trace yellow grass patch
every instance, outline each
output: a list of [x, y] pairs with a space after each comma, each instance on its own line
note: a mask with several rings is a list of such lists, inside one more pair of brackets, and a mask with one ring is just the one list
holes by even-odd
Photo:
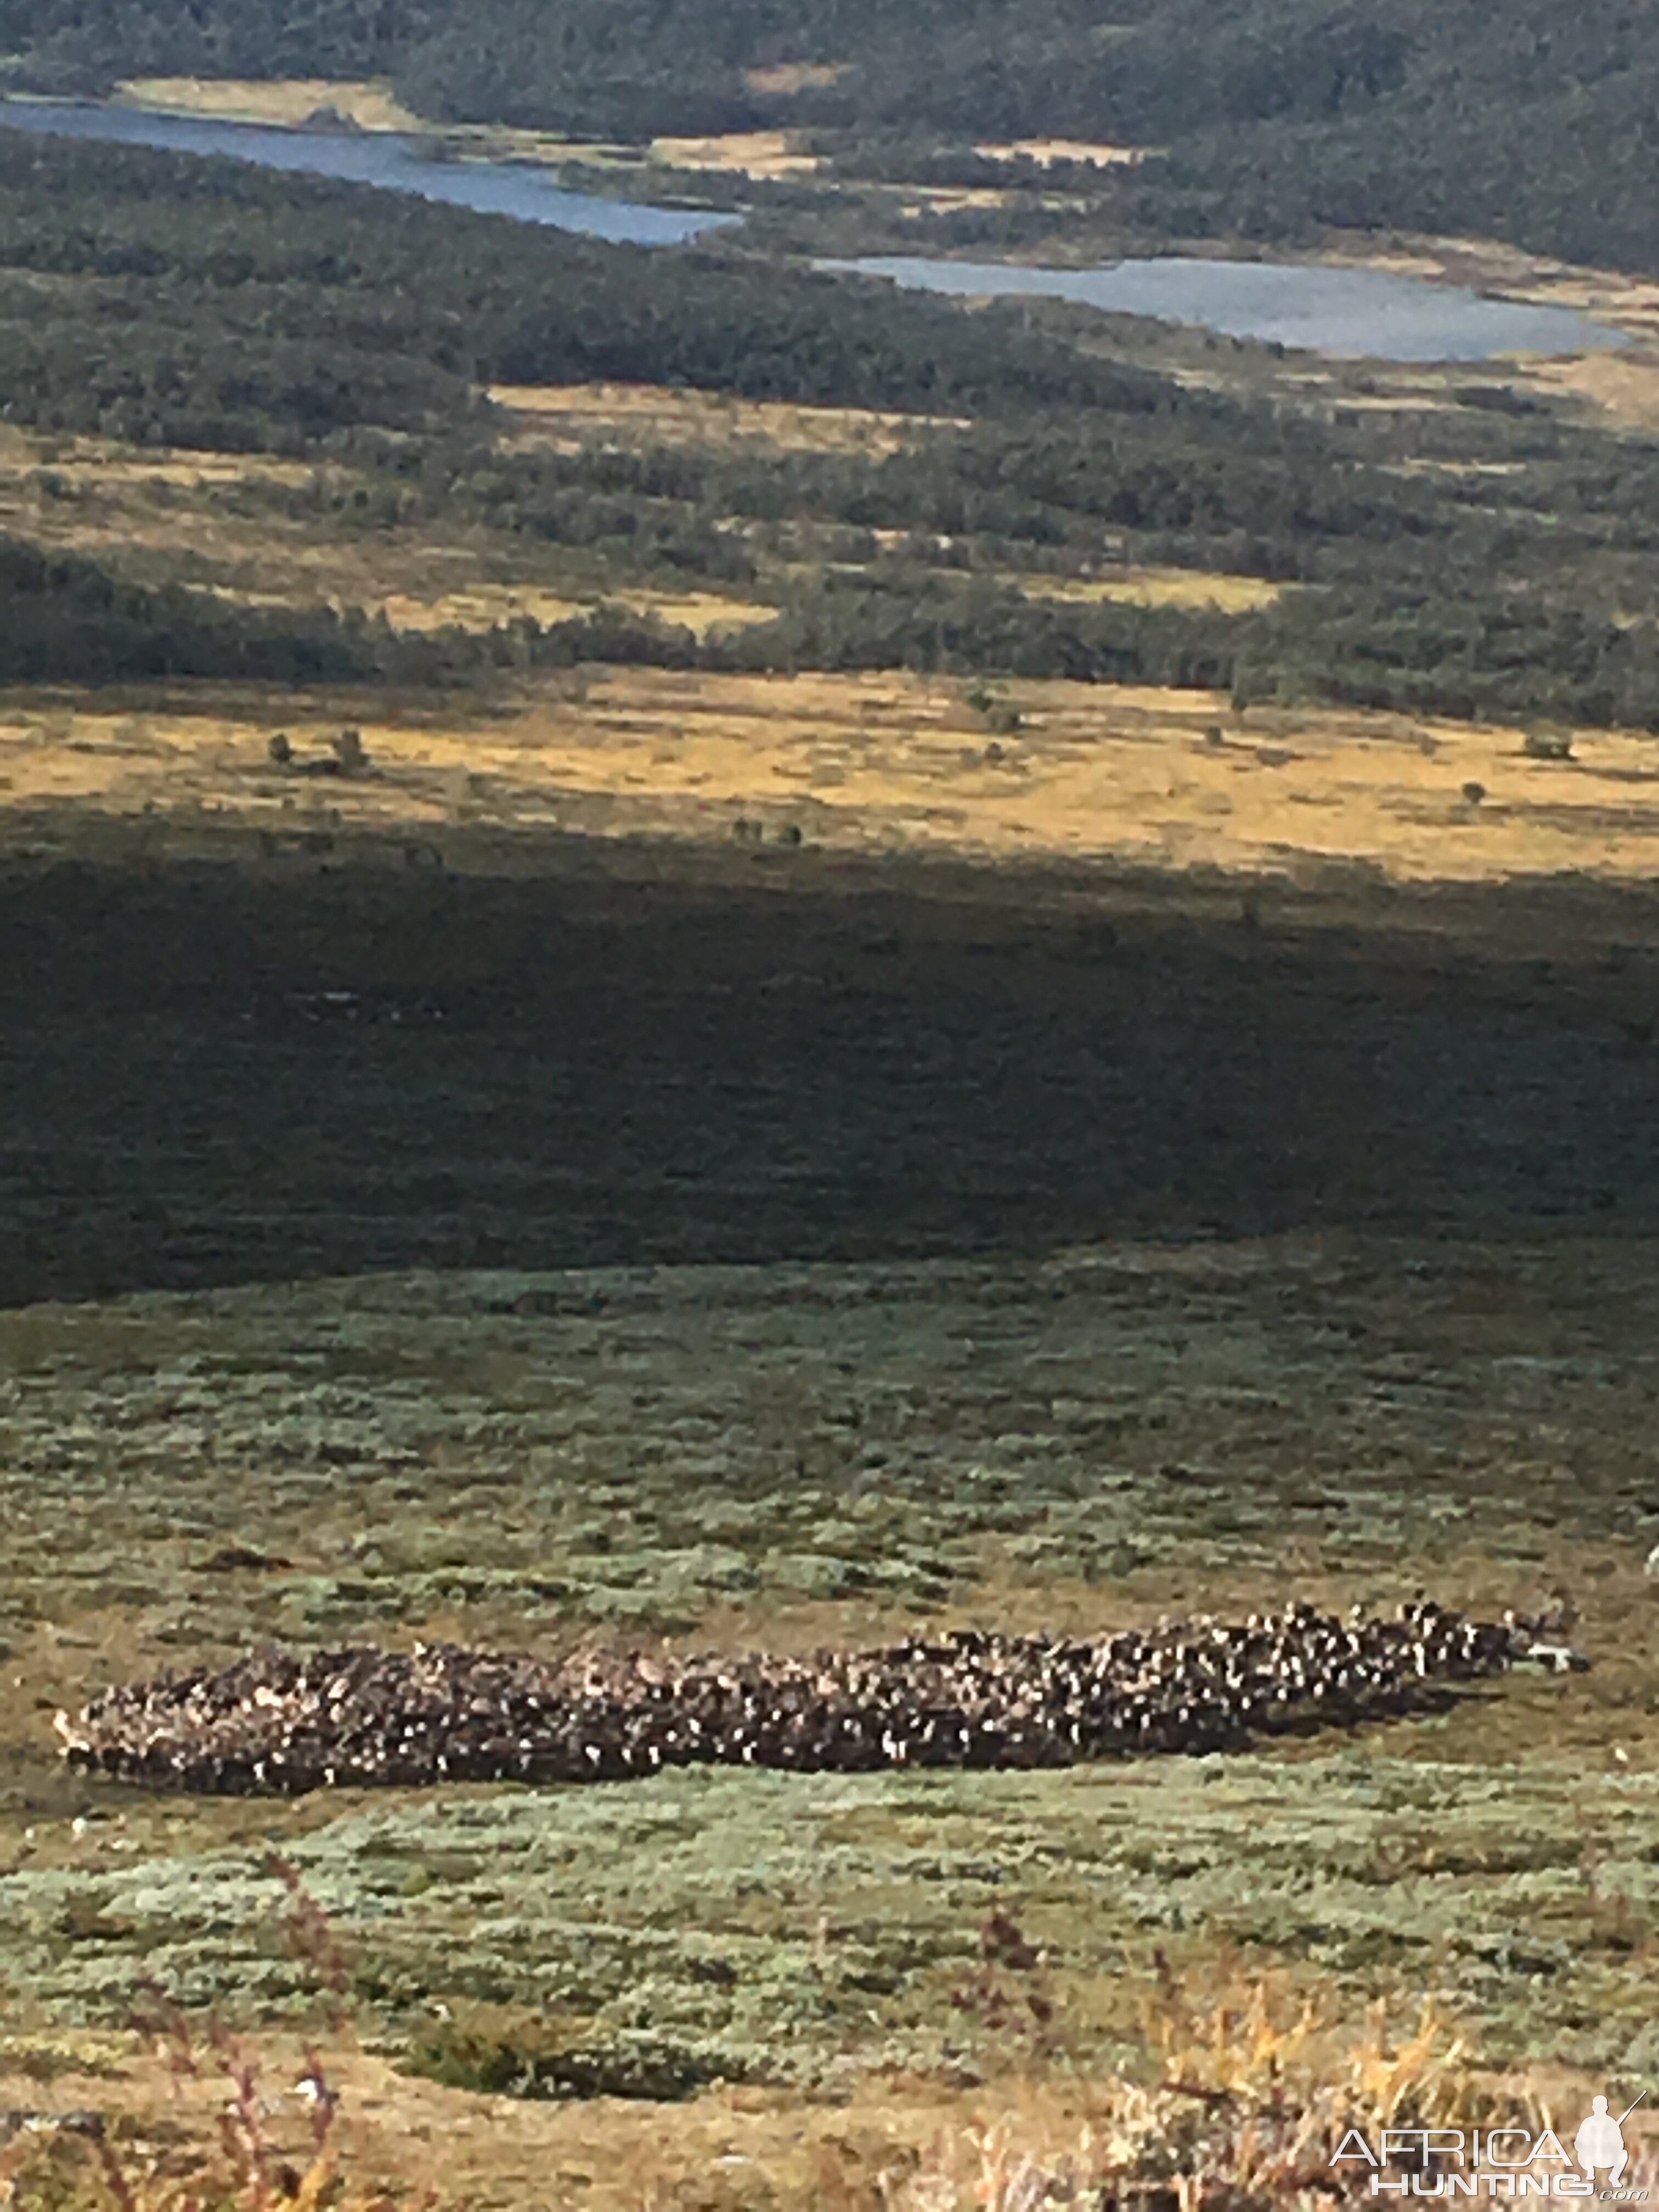
[[759, 95], [794, 95], [809, 89], [827, 88], [839, 81], [852, 67], [850, 62], [827, 64], [790, 63], [747, 69], [743, 75], [747, 89]]
[[[479, 633], [527, 617], [545, 627], [596, 613], [604, 604], [690, 629], [698, 638], [738, 630], [775, 618], [778, 610], [770, 605], [696, 592], [677, 594], [631, 590], [578, 597], [529, 583], [478, 584], [429, 596], [398, 590], [365, 599], [360, 595], [346, 600], [335, 592], [324, 601], [340, 610], [358, 605], [371, 616], [381, 614], [399, 631], [429, 634], [450, 628]], [[278, 607], [291, 604], [288, 594], [222, 586], [214, 595], [240, 605]]]
[[276, 706], [300, 754], [322, 753], [343, 718], [360, 726], [375, 773], [320, 783], [272, 772], [264, 755], [269, 724], [240, 713], [117, 712], [92, 696], [73, 709], [0, 708], [0, 805], [70, 801], [122, 811], [211, 809], [257, 823], [327, 809], [344, 821], [433, 825], [470, 820], [725, 840], [739, 817], [776, 829], [793, 823], [828, 848], [953, 851], [980, 856], [1081, 859], [1294, 874], [1305, 861], [1363, 861], [1400, 880], [1484, 880], [1567, 872], [1612, 880], [1650, 880], [1659, 845], [1659, 787], [1648, 738], [1583, 732], [1571, 763], [1528, 758], [1519, 731], [1354, 712], [1254, 709], [1241, 728], [1212, 694], [1048, 683], [1002, 686], [995, 721], [1018, 712], [1018, 731], [994, 737], [959, 685], [902, 675], [753, 677], [605, 669], [526, 684], [514, 713], [458, 717], [448, 727], [297, 699]]
[[1383, 472], [1406, 477], [1454, 476], [1462, 478], [1498, 478], [1525, 474], [1528, 465], [1522, 462], [1479, 461], [1416, 455], [1402, 462], [1381, 464]]
[[1026, 599], [1073, 604], [1130, 604], [1142, 606], [1215, 607], [1230, 611], [1252, 611], [1275, 604], [1282, 595], [1282, 587], [1268, 580], [1251, 576], [1146, 567], [1091, 579], [1066, 579], [1026, 575], [1012, 578]]
[[[273, 599], [364, 599], [365, 562], [355, 549], [318, 543], [315, 519], [302, 521], [251, 503], [246, 512], [216, 494], [241, 485], [301, 488], [318, 473], [312, 464], [259, 455], [234, 455], [172, 449], [143, 450], [92, 439], [49, 439], [34, 433], [0, 426], [0, 526], [44, 546], [83, 552], [125, 576], [148, 582], [184, 581], [234, 586]], [[374, 558], [386, 558], [387, 545], [376, 542]]]
[[1073, 162], [1103, 167], [1138, 163], [1146, 158], [1146, 149], [1060, 138], [1030, 138], [1012, 142], [981, 143], [974, 149], [982, 158], [1011, 161], [1024, 156], [1046, 167], [1058, 162]]
[[526, 616], [544, 625], [562, 622], [583, 611], [578, 601], [532, 586], [483, 585], [425, 599], [405, 592], [390, 592], [376, 603], [375, 611], [383, 611], [396, 629], [427, 633], [451, 627], [483, 631]]
[[1590, 403], [1620, 427], [1650, 433], [1659, 430], [1659, 349], [1626, 352], [1600, 352], [1564, 360], [1540, 362], [1531, 368], [1532, 382]]
[[[387, 2186], [387, 2203], [412, 2207], [433, 2202], [495, 2208], [577, 2202], [622, 2212], [665, 2185], [691, 2186], [740, 2143], [745, 2162], [763, 2157], [769, 2172], [805, 2190], [816, 2172], [799, 2107], [779, 2097], [717, 2090], [676, 2109], [674, 2128], [664, 2130], [659, 2107], [611, 2101], [562, 2104], [456, 2091], [398, 2072], [386, 2059], [349, 2046], [326, 2050], [324, 2069], [339, 2100], [342, 2169], [362, 2187], [372, 2179]], [[47, 2099], [28, 2075], [0, 2073], [15, 2107], [26, 2112], [43, 2103], [134, 2116], [149, 2124], [165, 2112], [168, 2131], [211, 2157], [231, 2087], [225, 2070], [204, 2052], [191, 2072], [178, 2071], [130, 2039], [108, 2039], [120, 2074], [59, 2074]], [[309, 2164], [310, 2131], [306, 2105], [292, 2087], [307, 2069], [309, 2047], [304, 2039], [269, 2033], [240, 2050], [257, 2067], [263, 2120], [272, 2151], [301, 2168]], [[893, 2100], [896, 2134], [924, 2144], [935, 2127], [920, 2094]], [[91, 2154], [85, 2155], [85, 2203], [106, 2201]], [[832, 2110], [809, 2130], [813, 2138], [836, 2134], [842, 2117]], [[185, 2198], [145, 2191], [143, 2205], [173, 2208]]]
[[162, 112], [292, 128], [307, 122], [327, 108], [367, 131], [405, 131], [422, 130], [422, 120], [400, 104], [386, 80], [339, 81], [314, 78], [265, 81], [179, 76], [131, 79], [121, 83], [118, 94], [125, 104]]
[[815, 173], [823, 165], [820, 157], [803, 149], [798, 135], [779, 130], [702, 137], [664, 137], [653, 140], [650, 149], [653, 159], [677, 168], [730, 172], [760, 179]]
[[[202, 2176], [228, 2177], [235, 2148], [257, 2141], [270, 2162], [314, 2174], [318, 2187], [301, 2199], [367, 2208], [585, 2206], [595, 2212], [636, 2212], [641, 2205], [733, 2207], [753, 2202], [757, 2182], [769, 2205], [848, 2212], [879, 2203], [906, 2212], [1037, 2203], [1032, 2178], [1098, 2172], [1174, 2136], [1176, 2108], [1101, 2063], [1079, 2071], [1034, 2069], [1014, 2041], [988, 2082], [972, 2087], [894, 2069], [849, 2073], [838, 2095], [826, 2100], [757, 2085], [719, 2084], [672, 2107], [621, 2099], [558, 2100], [468, 2093], [401, 2071], [348, 2029], [319, 2036], [270, 2030], [213, 2051], [200, 2040], [188, 2063], [131, 2035], [82, 2036], [88, 2070], [55, 2073], [47, 2099], [35, 2074], [0, 2063], [0, 2094], [20, 2112], [41, 2106], [100, 2113], [141, 2212], [173, 2212], [204, 2200]], [[1327, 2085], [1340, 2085], [1339, 2109], [1371, 2136], [1400, 2110], [1436, 2110], [1466, 2124], [1474, 2095], [1505, 2091], [1537, 2128], [1550, 2110], [1583, 2111], [1591, 2089], [1553, 2065], [1506, 2075], [1481, 2071], [1455, 2018], [1429, 1997], [1411, 2028], [1376, 2015], [1365, 2032], [1334, 2026], [1296, 1978], [1283, 1973], [1249, 1983], [1231, 1960], [1206, 1984], [1208, 2004], [1182, 1990], [1142, 1996], [1134, 2033], [1164, 2060], [1162, 2079], [1224, 2091], [1245, 2116], [1233, 2136], [1212, 2136], [1210, 2156], [1223, 2171], [1291, 2183], [1321, 2137], [1259, 2132], [1250, 2116], [1268, 2099], [1312, 2112]], [[295, 2085], [317, 2065], [338, 2103], [326, 2161], [317, 2158], [308, 2106]], [[70, 2133], [64, 2167], [85, 2178], [74, 2204], [111, 2202], [91, 2146]], [[192, 2173], [197, 2185], [150, 2177], [130, 2146], [134, 2134], [169, 2143], [155, 2176]], [[1653, 2129], [1638, 2113], [1626, 2134], [1643, 2181], [1652, 2176]], [[236, 2128], [233, 2065], [247, 2069], [257, 2136]], [[27, 2132], [6, 2147], [0, 2181], [30, 2148]], [[274, 2189], [235, 2193], [260, 2206], [283, 2201]]]
[[[40, 473], [60, 479], [76, 496], [49, 496], [26, 473], [9, 474], [0, 461], [0, 525], [43, 546], [83, 553], [123, 577], [149, 585], [179, 583], [250, 605], [361, 607], [371, 613], [400, 598], [427, 605], [475, 586], [483, 556], [469, 545], [446, 545], [410, 532], [381, 532], [362, 540], [318, 538], [316, 521], [257, 510], [241, 514], [222, 505], [208, 511], [188, 495], [196, 486], [267, 477], [283, 483], [304, 483], [313, 472], [307, 465], [260, 461], [242, 464], [186, 455], [174, 462], [76, 458], [41, 465]], [[538, 592], [537, 585], [490, 580], [506, 597]]]
[[624, 592], [613, 595], [613, 602], [654, 617], [659, 620], [690, 629], [701, 639], [722, 631], [738, 629], [776, 618], [779, 610], [771, 605], [727, 599], [716, 594], [693, 592], [678, 595], [641, 592]]
[[[1366, 389], [1358, 389], [1346, 375], [1329, 370], [1274, 366], [1274, 381], [1288, 389], [1297, 398], [1330, 413], [1415, 413], [1446, 410], [1455, 405], [1455, 386], [1464, 376], [1450, 368], [1425, 372], [1401, 365], [1366, 363]], [[1223, 375], [1176, 367], [1172, 373], [1178, 382], [1190, 387], [1227, 390], [1230, 380]], [[1483, 374], [1490, 370], [1492, 380], [1506, 380], [1518, 374], [1509, 363], [1480, 363]]]
[[222, 485], [253, 481], [291, 486], [307, 482], [314, 472], [313, 465], [255, 453], [234, 454], [188, 448], [139, 448], [93, 437], [52, 438], [9, 425], [0, 425], [0, 486], [10, 478], [46, 474], [93, 490], [116, 487]]
[[720, 447], [751, 443], [778, 450], [885, 453], [896, 450], [918, 432], [939, 427], [969, 428], [968, 420], [738, 398], [736, 395], [647, 386], [594, 384], [553, 386], [491, 386], [489, 398], [520, 417], [520, 439], [526, 443], [572, 449], [601, 434], [623, 442]]

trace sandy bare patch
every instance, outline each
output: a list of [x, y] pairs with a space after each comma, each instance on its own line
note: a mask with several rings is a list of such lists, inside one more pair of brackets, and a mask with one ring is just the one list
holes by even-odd
[[1008, 161], [1024, 157], [1046, 167], [1062, 161], [1103, 167], [1140, 163], [1146, 156], [1146, 149], [1059, 138], [1030, 138], [1012, 142], [981, 143], [974, 149], [982, 158]]
[[700, 639], [775, 619], [780, 611], [772, 605], [726, 598], [712, 593], [694, 592], [680, 594], [625, 592], [614, 595], [614, 602], [659, 620], [691, 629]]
[[383, 611], [395, 629], [429, 633], [448, 628], [480, 631], [526, 617], [547, 626], [573, 617], [583, 611], [579, 601], [530, 586], [485, 585], [425, 598], [405, 592], [390, 592], [378, 602], [376, 611]]
[[807, 90], [826, 88], [835, 84], [851, 70], [853, 64], [844, 62], [830, 64], [788, 63], [748, 69], [743, 74], [747, 89], [758, 95], [794, 95]]
[[[908, 218], [972, 208], [997, 208], [1015, 205], [1020, 197], [1012, 187], [907, 185], [895, 188], [903, 197], [900, 212]], [[1049, 209], [1067, 205], [1081, 205], [1079, 202], [1045, 198], [1042, 204]]]
[[118, 96], [125, 104], [157, 111], [283, 127], [300, 126], [326, 110], [366, 131], [407, 131], [424, 129], [422, 120], [398, 102], [386, 80], [338, 81], [314, 78], [265, 81], [176, 76], [129, 79], [118, 87]]
[[[1350, 376], [1326, 368], [1309, 368], [1274, 363], [1273, 381], [1309, 407], [1351, 414], [1441, 412], [1455, 405], [1455, 389], [1462, 376], [1438, 368], [1427, 372], [1399, 365], [1367, 362], [1363, 389]], [[1184, 388], [1226, 392], [1236, 387], [1228, 375], [1177, 363], [1169, 373]], [[1508, 365], [1498, 365], [1499, 379], [1512, 374]]]
[[802, 149], [799, 135], [781, 130], [703, 137], [664, 137], [651, 142], [651, 158], [675, 168], [730, 172], [761, 180], [815, 173], [823, 166], [821, 158]]

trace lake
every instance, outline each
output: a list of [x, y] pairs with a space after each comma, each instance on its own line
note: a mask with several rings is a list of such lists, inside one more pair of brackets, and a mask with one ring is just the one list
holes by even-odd
[[739, 218], [704, 210], [662, 208], [559, 190], [536, 165], [470, 160], [434, 161], [424, 157], [409, 140], [394, 134], [311, 132], [82, 103], [0, 100], [0, 125], [44, 133], [106, 140], [204, 155], [224, 155], [272, 168], [307, 173], [421, 196], [428, 199], [621, 242], [655, 245], [673, 244]]
[[[1569, 309], [1492, 300], [1466, 289], [1368, 270], [1168, 257], [1127, 260], [1093, 269], [1066, 270], [897, 257], [821, 262], [820, 267], [889, 278], [903, 286], [968, 296], [1047, 296], [1333, 354], [1407, 362], [1479, 360], [1514, 353], [1566, 354], [1624, 344], [1623, 334]], [[671, 209], [559, 190], [536, 165], [465, 159], [433, 161], [397, 134], [309, 132], [94, 104], [0, 100], [0, 125], [237, 159], [274, 168], [319, 174], [617, 241], [671, 246], [741, 218], [703, 210]]]
[[1037, 296], [1060, 298], [1103, 309], [1203, 326], [1222, 333], [1340, 355], [1407, 362], [1479, 360], [1514, 353], [1569, 354], [1623, 344], [1624, 334], [1570, 309], [1493, 300], [1468, 289], [1363, 269], [1227, 261], [1172, 256], [1127, 260], [1093, 269], [1068, 270], [880, 256], [825, 265], [890, 279], [902, 286], [973, 297]]

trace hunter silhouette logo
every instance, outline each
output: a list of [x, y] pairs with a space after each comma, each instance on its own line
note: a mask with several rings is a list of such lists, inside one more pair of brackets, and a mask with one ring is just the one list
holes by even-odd
[[1593, 2177], [1595, 2170], [1606, 2170], [1609, 2187], [1617, 2189], [1628, 2161], [1628, 2152], [1623, 2140], [1622, 2126], [1647, 2094], [1644, 2090], [1616, 2120], [1608, 2112], [1608, 2100], [1603, 2095], [1595, 2096], [1591, 2114], [1582, 2124], [1574, 2140], [1574, 2156], [1587, 2177]]
[[[1370, 2192], [1373, 2197], [1592, 2197], [1622, 2203], [1644, 2203], [1648, 2189], [1624, 2186], [1630, 2155], [1622, 2129], [1648, 2094], [1645, 2089], [1615, 2118], [1605, 2095], [1597, 2095], [1567, 2150], [1553, 2128], [1536, 2134], [1522, 2127], [1472, 2130], [1414, 2128], [1383, 2130], [1372, 2143], [1359, 2129], [1349, 2129], [1329, 2163], [1362, 2163], [1370, 2167]], [[1395, 2165], [1409, 2170], [1389, 2172]]]

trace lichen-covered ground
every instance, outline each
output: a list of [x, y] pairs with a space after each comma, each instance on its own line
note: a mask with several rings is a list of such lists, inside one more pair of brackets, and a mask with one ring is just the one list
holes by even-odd
[[[1658, 1607], [1640, 1568], [1659, 1523], [1650, 1437], [1659, 1256], [1646, 1242], [1448, 1243], [1330, 1236], [1211, 1248], [1083, 1249], [1044, 1261], [408, 1276], [26, 1309], [0, 1316], [6, 1681], [0, 1817], [0, 1972], [30, 2031], [120, 2026], [149, 1981], [248, 2021], [292, 2017], [308, 2000], [269, 1851], [285, 1851], [347, 1947], [356, 2000], [388, 2048], [441, 2064], [459, 2039], [592, 2060], [612, 2088], [691, 2088], [711, 2076], [820, 2091], [877, 2067], [973, 2074], [1008, 2044], [977, 1981], [987, 1916], [1006, 1911], [1044, 1952], [1044, 2027], [1028, 2010], [1017, 2033], [1042, 2063], [1125, 2060], [1158, 1951], [1200, 1978], [1223, 1956], [1338, 1992], [1341, 2008], [1442, 1989], [1497, 2058], [1549, 2058], [1636, 2080], [1659, 2058], [1650, 1957], [1659, 1870]], [[1181, 1607], [1249, 1607], [1291, 1591], [1378, 1603], [1422, 1587], [1480, 1607], [1568, 1594], [1592, 1673], [1480, 1686], [1440, 1716], [1243, 1755], [1098, 1765], [1062, 1773], [798, 1777], [701, 1771], [592, 1790], [477, 1789], [251, 1802], [154, 1798], [60, 1770], [50, 1712], [107, 1680], [277, 1637], [303, 1641], [443, 1633], [559, 1649], [580, 1638], [808, 1644], [929, 1621], [1098, 1627]]]

